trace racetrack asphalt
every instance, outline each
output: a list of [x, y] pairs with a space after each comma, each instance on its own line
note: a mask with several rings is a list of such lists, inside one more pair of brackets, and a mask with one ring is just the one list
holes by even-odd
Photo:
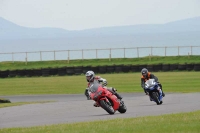
[[144, 95], [144, 93], [125, 93], [121, 94], [124, 102], [127, 107], [127, 112], [123, 114], [117, 112], [113, 115], [109, 115], [106, 111], [99, 107], [93, 107], [93, 100], [86, 100], [86, 97], [82, 94], [75, 94], [69, 95], [71, 94], [61, 95], [43, 95], [9, 96], [0, 96], [2, 98], [6, 98], [13, 102], [22, 102], [45, 101], [55, 101], [53, 102], [43, 103], [20, 105], [22, 106], [14, 106], [10, 107], [0, 108], [0, 128], [25, 127], [40, 126], [44, 125], [59, 124], [89, 121], [101, 120], [105, 120], [117, 118], [126, 118], [144, 116], [149, 116], [167, 114], [183, 112], [188, 112], [198, 110], [200, 110], [200, 93], [166, 93], [166, 95], [163, 99], [163, 105], [158, 105], [154, 102], [150, 101], [148, 96]]

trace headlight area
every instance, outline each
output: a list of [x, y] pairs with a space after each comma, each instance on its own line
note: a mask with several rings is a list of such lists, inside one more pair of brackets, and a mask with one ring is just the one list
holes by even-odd
[[95, 102], [98, 98], [98, 97], [102, 95], [102, 91], [98, 91], [100, 92], [95, 93], [94, 98]]

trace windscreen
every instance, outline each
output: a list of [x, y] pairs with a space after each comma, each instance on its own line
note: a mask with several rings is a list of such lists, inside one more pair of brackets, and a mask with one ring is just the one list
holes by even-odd
[[99, 81], [95, 82], [91, 84], [90, 83], [89, 90], [90, 92], [95, 93], [98, 89], [99, 85], [102, 85], [97, 82]]
[[145, 84], [145, 89], [149, 89], [155, 85], [155, 80], [154, 79], [150, 79], [146, 81]]

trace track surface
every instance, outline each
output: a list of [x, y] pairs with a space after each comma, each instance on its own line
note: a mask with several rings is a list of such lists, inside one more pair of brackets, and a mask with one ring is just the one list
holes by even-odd
[[188, 112], [198, 110], [200, 110], [200, 93], [174, 93], [176, 94], [171, 93], [167, 93], [163, 100], [163, 105], [156, 105], [156, 103], [150, 101], [148, 97], [142, 93], [131, 93], [127, 94], [122, 94], [125, 103], [127, 107], [127, 111], [125, 114], [121, 114], [117, 111], [114, 115], [110, 115], [100, 107], [93, 107], [93, 100], [86, 100], [86, 97], [83, 95], [45, 95], [23, 96], [0, 96], [2, 98], [7, 98], [11, 100], [11, 102], [20, 102], [43, 101], [56, 101], [54, 102], [39, 104], [30, 104], [19, 106], [0, 108], [0, 128], [21, 127], [26, 127], [46, 125], [65, 123], [81, 122], [86, 121], [102, 120], [118, 118], [125, 118], [134, 117], [155, 115], [168, 114], [182, 112]]

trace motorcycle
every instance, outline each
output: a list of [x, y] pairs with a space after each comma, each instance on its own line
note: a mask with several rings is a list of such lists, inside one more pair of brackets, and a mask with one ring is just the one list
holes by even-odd
[[159, 84], [157, 82], [156, 83], [154, 79], [150, 79], [145, 82], [145, 87], [146, 93], [147, 91], [150, 98], [150, 100], [156, 102], [158, 106], [159, 105], [163, 103], [162, 98], [163, 98], [162, 93], [162, 89], [161, 91]]
[[114, 114], [117, 110], [118, 111], [121, 113], [125, 113], [127, 109], [123, 101], [118, 99], [114, 94], [105, 88], [102, 87], [102, 85], [96, 82], [97, 83], [91, 84], [89, 88], [90, 98], [93, 100], [101, 107], [110, 114]]

